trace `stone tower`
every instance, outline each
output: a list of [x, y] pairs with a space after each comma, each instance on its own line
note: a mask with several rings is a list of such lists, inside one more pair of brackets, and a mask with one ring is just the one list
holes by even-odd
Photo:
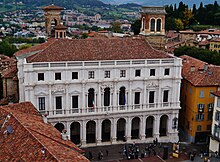
[[47, 33], [49, 37], [54, 37], [55, 35], [55, 26], [59, 25], [60, 23], [61, 25], [61, 17], [60, 15], [61, 11], [65, 8], [57, 6], [53, 4], [42, 8], [44, 10], [45, 14], [45, 21], [46, 33]]
[[163, 49], [164, 47], [165, 26], [165, 18], [166, 12], [164, 7], [142, 7], [141, 16], [141, 25], [140, 34], [146, 36], [147, 39], [152, 46], [159, 49]]
[[55, 38], [66, 38], [66, 31], [67, 27], [61, 24], [57, 24], [59, 25], [55, 26], [54, 30], [55, 28]]

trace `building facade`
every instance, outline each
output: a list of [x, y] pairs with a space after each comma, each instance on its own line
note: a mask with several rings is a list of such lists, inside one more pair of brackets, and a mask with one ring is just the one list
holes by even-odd
[[213, 93], [214, 97], [215, 96], [214, 108], [213, 112], [212, 127], [211, 137], [210, 140], [209, 149], [214, 152], [217, 152], [220, 157], [220, 92], [219, 90], [214, 92]]
[[219, 80], [220, 68], [217, 66], [209, 65], [205, 62], [199, 60], [188, 56], [180, 56], [183, 60], [183, 67], [182, 76], [183, 76], [181, 88], [181, 106], [182, 108], [180, 112], [181, 114], [180, 119], [180, 123], [181, 127], [185, 132], [189, 142], [198, 143], [208, 143], [209, 139], [209, 135], [211, 134], [211, 128], [213, 112], [214, 102], [214, 95], [211, 93], [217, 90], [220, 84]]
[[179, 140], [178, 133], [178, 118], [180, 106], [179, 98], [180, 93], [181, 73], [181, 67], [182, 63], [180, 59], [166, 53], [152, 49], [144, 39], [134, 38], [117, 39], [91, 39], [81, 40], [53, 39], [37, 47], [26, 49], [15, 54], [18, 60], [18, 68], [19, 90], [20, 101], [30, 101], [37, 107], [40, 112], [48, 114], [48, 120], [60, 131], [66, 129], [71, 140], [75, 143], [83, 146], [94, 145], [115, 144], [125, 142], [152, 142], [153, 139], [157, 138], [159, 142], [176, 142]]

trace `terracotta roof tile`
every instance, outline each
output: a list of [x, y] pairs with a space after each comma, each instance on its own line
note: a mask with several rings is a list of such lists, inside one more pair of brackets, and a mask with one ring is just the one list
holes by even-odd
[[187, 80], [193, 84], [195, 86], [219, 86], [220, 84], [220, 66], [210, 65], [209, 65], [205, 62], [199, 60], [186, 55], [180, 57], [184, 60], [183, 61], [182, 74], [183, 78]]
[[55, 26], [55, 29], [64, 29], [64, 30], [68, 28], [62, 24], [57, 24], [59, 25]]
[[14, 54], [17, 58], [18, 57], [20, 56], [29, 54], [39, 52], [43, 50], [49, 46], [57, 40], [53, 38], [52, 38], [50, 39], [46, 42], [38, 45], [27, 48], [19, 51]]
[[209, 42], [220, 42], [220, 38], [214, 38]]
[[218, 29], [206, 29], [208, 30], [199, 31], [198, 34], [209, 34], [220, 35], [220, 30]]
[[211, 93], [218, 97], [220, 97], [220, 91], [216, 91]]
[[153, 49], [146, 40], [139, 38], [121, 38], [123, 39], [115, 38], [108, 38], [110, 39], [104, 38], [94, 39], [89, 39], [57, 39], [52, 43], [47, 45], [49, 46], [43, 50], [38, 52], [35, 54], [28, 57], [27, 60], [29, 62], [47, 62], [70, 61], [80, 61], [103, 60], [117, 60], [138, 59], [151, 59], [168, 58], [173, 57], [164, 52]]
[[[44, 123], [40, 114], [32, 104], [28, 102], [18, 104], [14, 104], [0, 107], [0, 125], [2, 125], [5, 120], [7, 115], [10, 114], [10, 118], [8, 118], [6, 124], [1, 127], [1, 132], [5, 132], [6, 128], [10, 125], [13, 129], [13, 133], [0, 133], [0, 161], [80, 161], [85, 162], [90, 161], [81, 154], [83, 152], [76, 145], [71, 142], [67, 140], [62, 140], [59, 131], [50, 124], [48, 123]], [[45, 149], [45, 153], [41, 152]]]

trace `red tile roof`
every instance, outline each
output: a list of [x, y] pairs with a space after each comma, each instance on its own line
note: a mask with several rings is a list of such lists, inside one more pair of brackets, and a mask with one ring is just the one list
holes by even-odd
[[[0, 107], [0, 126], [4, 123], [5, 119], [7, 118], [7, 121], [5, 125], [1, 126], [0, 140], [0, 161], [68, 161], [85, 162], [90, 161], [81, 154], [82, 150], [78, 148], [75, 144], [67, 140], [62, 140], [61, 135], [58, 130], [48, 123], [44, 123], [42, 118], [40, 114], [32, 104], [28, 102], [23, 102], [25, 103], [14, 104]], [[7, 133], [7, 129], [10, 125], [14, 131], [11, 134]], [[10, 119], [6, 117], [10, 114]], [[42, 152], [45, 150], [45, 153]]]
[[220, 91], [216, 91], [211, 93], [218, 97], [220, 97]]
[[39, 52], [43, 50], [49, 46], [55, 41], [57, 40], [53, 38], [49, 39], [47, 42], [34, 46], [21, 50], [20, 50], [14, 54], [16, 57], [23, 56], [21, 55], [27, 54]]
[[46, 6], [42, 8], [42, 9], [46, 11], [49, 10], [64, 10], [64, 8], [53, 4]]
[[[145, 39], [137, 38], [121, 38], [123, 39], [115, 38], [99, 38], [94, 39], [59, 39], [53, 40], [53, 42], [48, 44], [38, 49], [40, 51], [35, 51], [35, 49], [27, 49], [28, 52], [32, 51], [37, 53], [26, 58], [28, 62], [47, 62], [70, 61], [80, 61], [103, 60], [117, 60], [140, 59], [150, 59], [169, 58], [174, 57], [164, 52], [153, 49]], [[25, 54], [25, 52], [19, 52], [14, 55], [21, 55], [21, 53]]]
[[199, 31], [198, 34], [209, 34], [220, 35], [220, 30], [218, 29], [206, 29], [208, 30]]
[[[209, 65], [205, 62], [199, 60], [186, 55], [180, 57], [184, 60], [183, 61], [182, 74], [183, 78], [187, 80], [192, 84], [195, 86], [219, 86], [220, 84], [220, 66], [210, 65]], [[205, 66], [207, 66], [207, 69], [205, 69]]]
[[214, 38], [210, 40], [212, 41], [210, 42], [220, 42], [220, 38]]
[[58, 29], [62, 30], [66, 30], [67, 28], [67, 27], [61, 24], [57, 24], [59, 25], [55, 26], [56, 31], [57, 29], [60, 30]]

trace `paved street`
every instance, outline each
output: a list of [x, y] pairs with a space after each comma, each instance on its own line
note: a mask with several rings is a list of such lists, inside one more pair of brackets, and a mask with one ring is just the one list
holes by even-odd
[[[201, 156], [199, 155], [201, 150], [205, 151], [207, 149], [205, 144], [194, 145], [185, 143], [181, 143], [180, 146], [180, 156], [181, 157], [177, 158], [172, 157], [172, 144], [170, 143], [164, 143], [160, 146], [158, 145], [154, 147], [157, 155], [155, 156], [151, 154], [150, 157], [147, 154], [143, 159], [139, 153], [139, 159], [134, 159], [128, 160], [124, 157], [123, 159], [123, 152], [124, 144], [119, 145], [101, 146], [94, 147], [82, 148], [86, 151], [86, 155], [88, 158], [88, 154], [89, 150], [91, 152], [93, 157], [92, 162], [100, 161], [117, 162], [128, 162], [126, 161], [133, 162], [182, 162], [190, 162], [189, 158], [188, 156], [189, 152], [195, 152], [196, 154], [194, 161], [197, 162], [204, 162], [204, 159], [199, 157]], [[169, 148], [169, 155], [168, 159], [164, 160], [162, 159], [163, 155], [163, 150], [164, 152], [163, 146], [168, 146]], [[134, 144], [139, 147], [140, 151], [140, 152], [144, 151], [146, 146], [149, 146], [149, 144]], [[98, 154], [101, 150], [103, 153], [103, 158], [102, 160], [98, 160]], [[212, 157], [210, 159], [211, 162], [220, 162], [220, 157], [219, 159]], [[108, 155], [107, 157], [106, 150], [108, 150]]]

